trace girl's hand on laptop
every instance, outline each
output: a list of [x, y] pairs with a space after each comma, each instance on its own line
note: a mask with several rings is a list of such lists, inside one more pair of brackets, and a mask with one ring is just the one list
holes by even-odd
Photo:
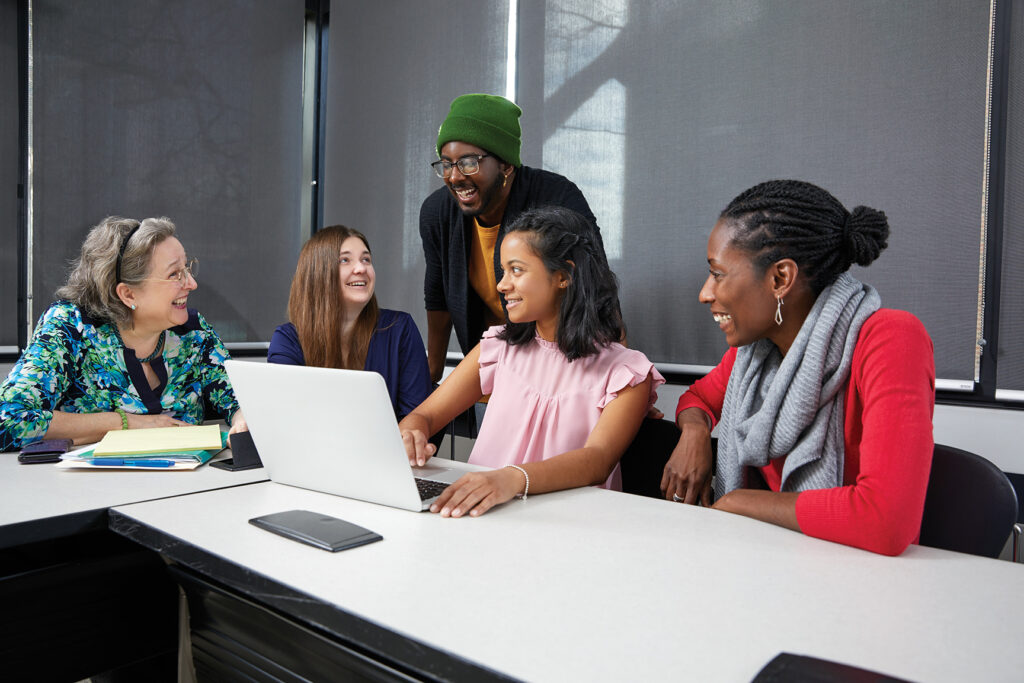
[[430, 511], [435, 513], [439, 512], [443, 517], [480, 516], [493, 507], [510, 500], [523, 490], [523, 475], [515, 469], [507, 468], [492, 471], [468, 473], [449, 486], [431, 506]]
[[433, 456], [436, 451], [436, 447], [427, 440], [427, 436], [422, 430], [414, 429], [402, 429], [400, 432], [408, 457], [410, 466], [423, 466]]

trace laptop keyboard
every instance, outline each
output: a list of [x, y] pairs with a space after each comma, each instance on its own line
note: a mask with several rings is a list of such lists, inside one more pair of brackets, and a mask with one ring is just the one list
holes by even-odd
[[415, 478], [421, 500], [427, 500], [440, 495], [449, 484], [425, 479]]

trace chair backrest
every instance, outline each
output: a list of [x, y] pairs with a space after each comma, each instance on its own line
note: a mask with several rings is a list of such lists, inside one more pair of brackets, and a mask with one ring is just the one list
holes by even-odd
[[999, 556], [1011, 532], [1018, 513], [1016, 492], [1005, 474], [989, 461], [979, 455], [952, 447], [936, 444], [926, 496], [920, 536], [921, 545], [994, 558]]
[[623, 492], [657, 498], [661, 498], [660, 485], [664, 468], [680, 437], [680, 431], [674, 423], [668, 420], [644, 419], [634, 440], [620, 459]]

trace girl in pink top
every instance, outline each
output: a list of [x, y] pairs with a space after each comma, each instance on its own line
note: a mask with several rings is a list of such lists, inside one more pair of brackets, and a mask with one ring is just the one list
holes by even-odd
[[500, 469], [467, 474], [450, 486], [430, 508], [446, 517], [477, 516], [517, 496], [591, 485], [620, 489], [618, 462], [656, 398], [655, 388], [665, 381], [645, 356], [618, 343], [624, 336], [617, 295], [617, 285], [592, 226], [579, 213], [559, 207], [545, 207], [524, 212], [510, 228], [501, 245], [501, 263], [504, 273], [497, 287], [505, 302], [509, 324], [488, 329], [480, 342], [425, 402], [403, 419], [399, 425], [411, 465], [423, 465], [436, 449], [426, 440], [486, 394], [491, 395], [483, 424], [469, 462]]

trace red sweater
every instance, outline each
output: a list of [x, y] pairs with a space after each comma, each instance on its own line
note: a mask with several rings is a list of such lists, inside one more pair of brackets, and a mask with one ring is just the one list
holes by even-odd
[[[932, 342], [919, 319], [904, 311], [881, 309], [867, 319], [859, 332], [846, 394], [844, 434], [845, 447], [844, 486], [800, 492], [796, 505], [797, 522], [804, 534], [889, 555], [897, 555], [918, 539], [933, 450], [934, 364]], [[731, 347], [715, 369], [691, 386], [678, 402], [677, 413], [694, 406], [703, 409], [716, 423], [720, 417], [726, 389], [737, 351]], [[785, 457], [772, 460], [760, 470], [771, 489], [778, 492]]]

